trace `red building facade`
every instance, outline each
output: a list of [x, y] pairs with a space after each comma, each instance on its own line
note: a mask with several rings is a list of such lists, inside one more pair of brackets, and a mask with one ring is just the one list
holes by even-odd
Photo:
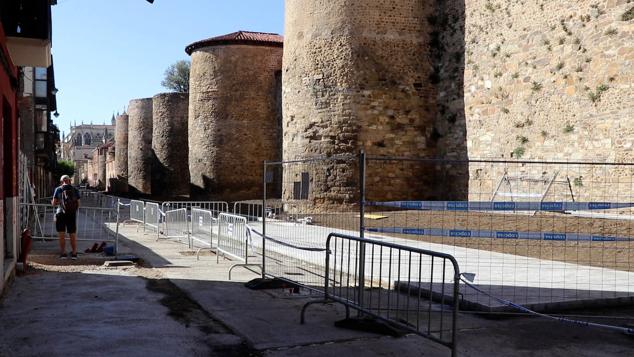
[[0, 165], [2, 169], [2, 176], [0, 180], [0, 237], [2, 242], [0, 246], [0, 291], [2, 291], [4, 283], [13, 269], [11, 265], [15, 262], [17, 229], [18, 195], [18, 117], [17, 113], [18, 81], [18, 70], [13, 63], [6, 44], [6, 37], [2, 26], [0, 25], [0, 134], [2, 140], [0, 147]]

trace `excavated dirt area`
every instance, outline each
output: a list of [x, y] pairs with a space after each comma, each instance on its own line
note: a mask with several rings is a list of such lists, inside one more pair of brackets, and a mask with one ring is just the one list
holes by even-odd
[[[387, 217], [380, 219], [365, 219], [366, 227], [394, 228], [432, 228], [504, 231], [575, 233], [607, 236], [634, 237], [634, 221], [578, 217], [559, 213], [539, 212], [535, 214], [499, 214], [484, 212], [411, 211], [375, 211], [370, 214]], [[571, 241], [553, 241], [517, 239], [469, 238], [424, 236], [381, 233], [381, 235], [489, 251], [549, 260], [628, 271], [634, 271], [634, 241], [609, 242]], [[359, 230], [359, 216], [355, 213], [342, 213], [340, 214], [311, 214], [314, 224], [349, 230]]]

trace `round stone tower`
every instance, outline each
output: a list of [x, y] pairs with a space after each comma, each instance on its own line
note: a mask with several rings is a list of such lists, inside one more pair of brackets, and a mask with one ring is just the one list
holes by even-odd
[[97, 164], [98, 182], [98, 186], [99, 190], [105, 190], [107, 186], [107, 172], [106, 174], [107, 168], [106, 162], [107, 158], [107, 149], [106, 145], [98, 147], [98, 160]]
[[[433, 13], [433, 7], [423, 0], [370, 1], [364, 0], [286, 0], [286, 10], [283, 89], [283, 160], [343, 154], [355, 154], [364, 149], [368, 155], [400, 157], [430, 157], [435, 155], [435, 141], [433, 131], [435, 116], [435, 91], [429, 80], [433, 72], [429, 55], [429, 32], [426, 19]], [[431, 174], [419, 164], [386, 162], [368, 162], [367, 173], [368, 183], [367, 192], [368, 200], [411, 199], [424, 196], [430, 188]], [[309, 183], [308, 199], [316, 204], [356, 203], [358, 199], [358, 177], [356, 165], [345, 168], [338, 164], [325, 165], [316, 172], [305, 172], [305, 181]], [[300, 173], [286, 171], [284, 181], [292, 184]], [[293, 188], [284, 186], [284, 199], [294, 199]]]
[[115, 174], [116, 178], [114, 188], [113, 186], [113, 191], [117, 193], [128, 193], [128, 115], [125, 113], [118, 116], [115, 120]]
[[189, 167], [191, 178], [191, 195], [198, 199], [220, 199], [229, 201], [259, 198], [262, 192], [262, 161], [275, 160], [281, 157], [279, 142], [280, 136], [281, 106], [278, 93], [281, 89], [279, 82], [283, 51], [283, 40], [281, 36], [273, 34], [246, 32], [242, 31], [193, 43], [185, 49], [192, 59], [190, 79], [189, 108]]
[[129, 120], [128, 137], [128, 179], [129, 189], [133, 194], [151, 195], [151, 178], [152, 156], [151, 152], [152, 146], [152, 121], [153, 109], [152, 98], [146, 98], [144, 99], [134, 99], [129, 102], [128, 113]]
[[188, 93], [165, 93], [153, 96], [153, 124], [152, 149], [155, 157], [152, 170], [152, 187], [161, 188], [160, 192], [155, 190], [154, 194], [167, 198], [184, 197], [189, 196], [188, 142]]

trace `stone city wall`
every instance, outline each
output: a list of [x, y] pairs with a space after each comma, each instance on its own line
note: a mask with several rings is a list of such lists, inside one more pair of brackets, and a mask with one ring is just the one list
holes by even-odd
[[153, 96], [153, 125], [152, 148], [155, 157], [152, 170], [152, 186], [161, 188], [160, 192], [153, 192], [157, 195], [167, 198], [185, 197], [189, 196], [188, 142], [188, 93], [165, 93]]
[[[626, 0], [588, 1], [583, 0], [514, 2], [490, 0], [466, 0], [464, 94], [468, 153], [470, 158], [618, 162], [632, 162], [634, 155], [634, 21], [623, 17], [634, 5]], [[528, 178], [550, 178], [555, 176], [572, 182], [572, 189], [577, 199], [615, 199], [613, 189], [631, 184], [630, 169], [566, 165], [525, 165], [521, 175]], [[480, 182], [490, 182], [488, 186], [495, 186], [504, 174], [504, 168], [471, 167], [470, 173], [472, 198], [480, 192], [494, 192], [496, 187], [474, 189]], [[460, 49], [460, 41], [452, 41], [447, 47]], [[633, 193], [629, 186], [624, 192]]]
[[152, 139], [153, 109], [152, 98], [147, 98], [143, 99], [137, 99], [129, 101], [128, 114], [129, 119], [128, 142], [128, 178], [129, 190], [133, 193], [147, 195], [152, 194], [151, 182], [152, 156]]
[[281, 70], [282, 46], [232, 44], [206, 47], [195, 50], [192, 54], [192, 66], [190, 78], [189, 119], [189, 166], [193, 198], [200, 199], [244, 200], [262, 197], [262, 161], [279, 158], [279, 131], [276, 97], [276, 72]]
[[129, 120], [128, 115], [124, 113], [115, 119], [116, 126], [115, 129], [115, 169], [114, 167], [115, 180], [113, 183], [113, 191], [119, 193], [127, 193], [128, 189], [128, 125]]
[[[433, 68], [430, 60], [430, 26], [423, 20], [433, 14], [433, 7], [422, 0], [405, 0], [385, 2], [358, 0], [335, 0], [326, 2], [307, 0], [286, 0], [286, 28], [284, 54], [283, 89], [284, 132], [283, 155], [285, 160], [343, 154], [355, 154], [363, 149], [370, 155], [406, 157], [434, 157], [437, 152], [437, 138], [433, 130], [436, 116], [436, 89], [429, 80]], [[368, 167], [368, 179], [373, 188], [368, 193], [374, 200], [411, 199], [427, 197], [435, 179], [432, 172], [419, 170], [419, 166], [406, 163], [388, 162]], [[310, 175], [309, 200], [318, 205], [340, 204], [355, 204], [358, 200], [358, 177], [354, 169], [344, 170], [334, 164]], [[284, 187], [284, 199], [295, 199], [292, 186]], [[286, 185], [295, 183], [285, 178]], [[299, 174], [286, 172], [286, 176]]]

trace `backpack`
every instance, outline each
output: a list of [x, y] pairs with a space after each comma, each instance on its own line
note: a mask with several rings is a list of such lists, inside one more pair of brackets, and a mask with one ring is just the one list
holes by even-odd
[[70, 185], [63, 185], [62, 188], [62, 194], [61, 205], [64, 213], [75, 213], [79, 207], [78, 202], [79, 196], [78, 198], [76, 194], [74, 188]]

